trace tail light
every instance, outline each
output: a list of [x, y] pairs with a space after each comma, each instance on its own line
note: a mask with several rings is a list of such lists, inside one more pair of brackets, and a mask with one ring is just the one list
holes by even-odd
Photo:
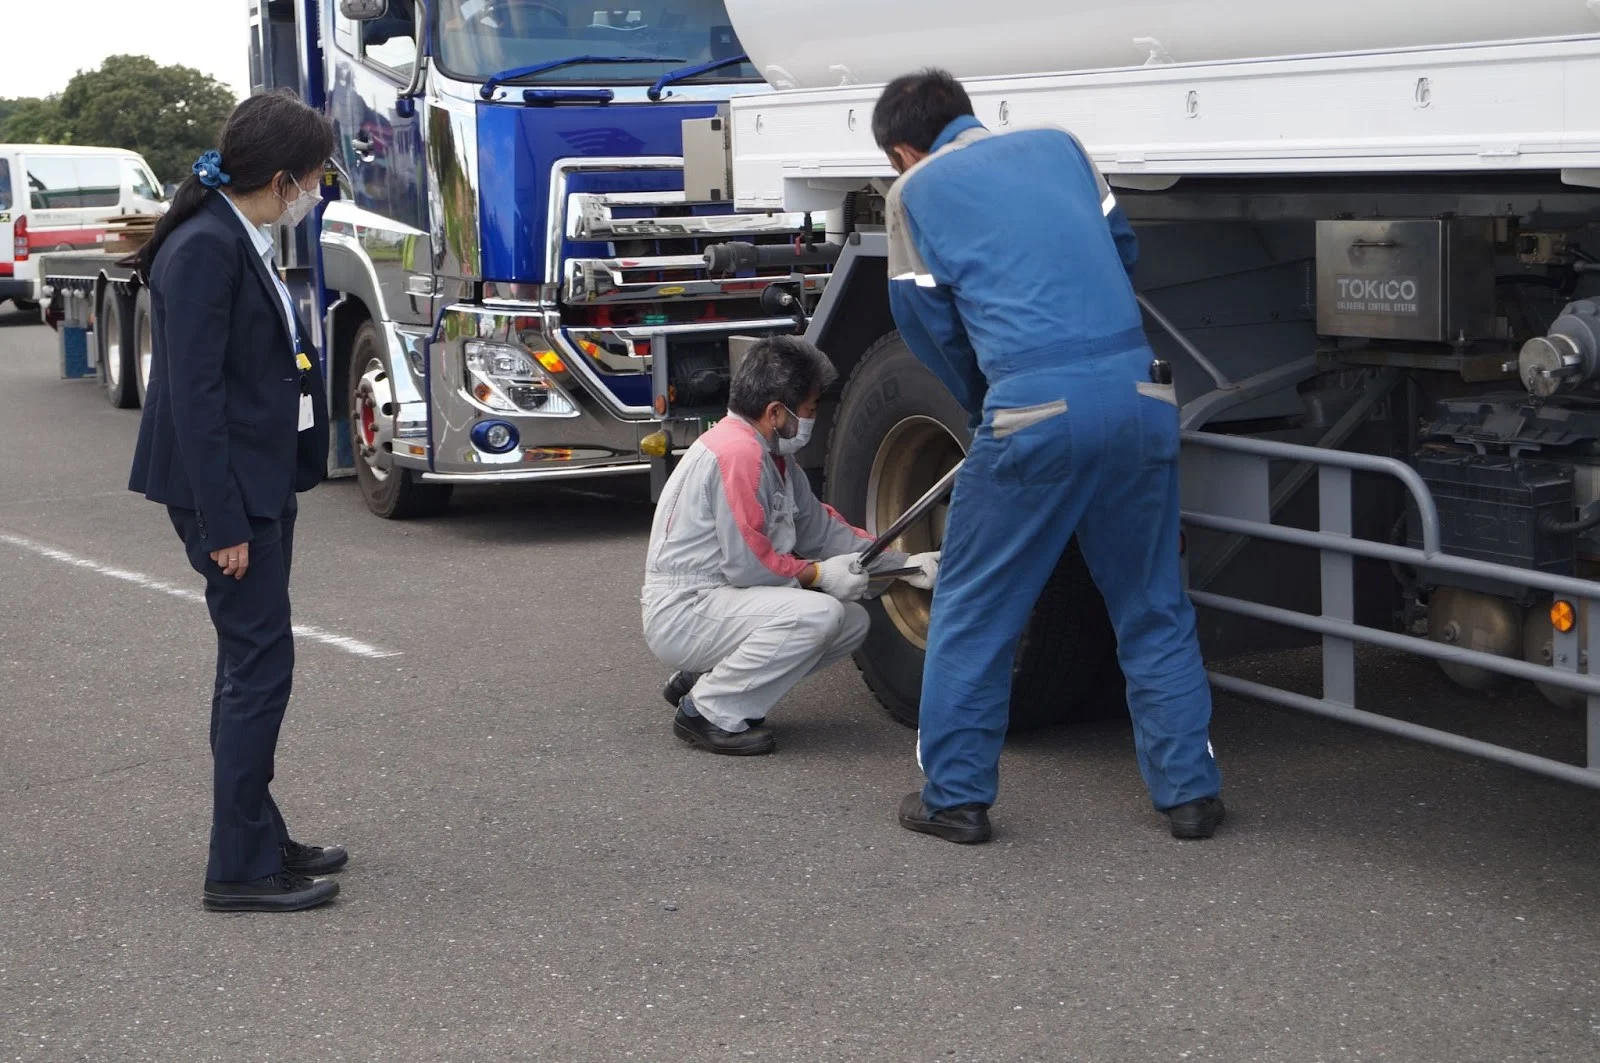
[[14, 236], [14, 260], [18, 262], [27, 261], [29, 252], [28, 225], [26, 215], [17, 215], [13, 228]]

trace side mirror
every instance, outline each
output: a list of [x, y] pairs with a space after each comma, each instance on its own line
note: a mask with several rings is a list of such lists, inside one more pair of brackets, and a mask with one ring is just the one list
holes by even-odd
[[343, 16], [354, 21], [371, 21], [382, 17], [387, 13], [388, 5], [388, 0], [340, 0], [340, 11]]
[[168, 182], [163, 186], [162, 193], [162, 199], [169, 202], [174, 198], [179, 187], [178, 183]]

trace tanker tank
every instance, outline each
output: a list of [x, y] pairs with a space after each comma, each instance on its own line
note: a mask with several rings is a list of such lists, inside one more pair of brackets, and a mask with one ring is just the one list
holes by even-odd
[[975, 6], [970, 0], [809, 0], [798, 7], [790, 0], [726, 0], [740, 42], [769, 83], [780, 89], [881, 83], [915, 68], [934, 64], [965, 78], [1140, 66], [1150, 62], [1200, 63], [1565, 37], [1600, 36], [1600, 5], [1578, 0], [1461, 3], [1457, 0], [1340, 0], [1336, 3], [1287, 3], [1282, 0], [1170, 0], [1004, 0]]

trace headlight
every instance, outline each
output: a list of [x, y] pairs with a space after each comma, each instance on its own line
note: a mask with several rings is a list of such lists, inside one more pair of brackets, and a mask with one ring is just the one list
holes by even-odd
[[469, 393], [482, 405], [497, 412], [568, 416], [578, 413], [576, 407], [549, 379], [532, 354], [519, 347], [478, 341], [468, 341], [463, 347]]

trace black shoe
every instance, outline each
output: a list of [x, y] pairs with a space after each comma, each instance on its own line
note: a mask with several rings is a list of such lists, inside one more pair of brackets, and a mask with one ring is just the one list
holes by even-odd
[[741, 732], [727, 732], [699, 715], [691, 716], [680, 708], [675, 717], [673, 725], [674, 732], [683, 740], [713, 753], [738, 756], [764, 755], [774, 752], [775, 741], [771, 731], [763, 727], [753, 727]]
[[913, 792], [905, 797], [900, 804], [898, 815], [899, 824], [907, 830], [934, 835], [948, 841], [960, 844], [977, 844], [989, 841], [992, 835], [986, 805], [967, 804], [931, 812], [925, 807], [920, 792]]
[[255, 880], [239, 882], [219, 882], [207, 880], [204, 887], [203, 904], [210, 911], [235, 912], [287, 912], [308, 909], [324, 904], [339, 893], [339, 883], [325, 879], [312, 879], [286, 871]]
[[340, 870], [349, 860], [349, 853], [341, 846], [320, 846], [304, 845], [291, 840], [280, 845], [285, 870], [295, 874], [314, 877]]
[[1191, 801], [1165, 810], [1170, 822], [1171, 833], [1174, 838], [1185, 839], [1201, 839], [1210, 838], [1225, 816], [1225, 810], [1220, 797], [1212, 796]]
[[688, 695], [702, 674], [685, 671], [678, 671], [673, 674], [663, 688], [662, 693], [667, 703], [675, 708], [679, 707], [683, 697]]

